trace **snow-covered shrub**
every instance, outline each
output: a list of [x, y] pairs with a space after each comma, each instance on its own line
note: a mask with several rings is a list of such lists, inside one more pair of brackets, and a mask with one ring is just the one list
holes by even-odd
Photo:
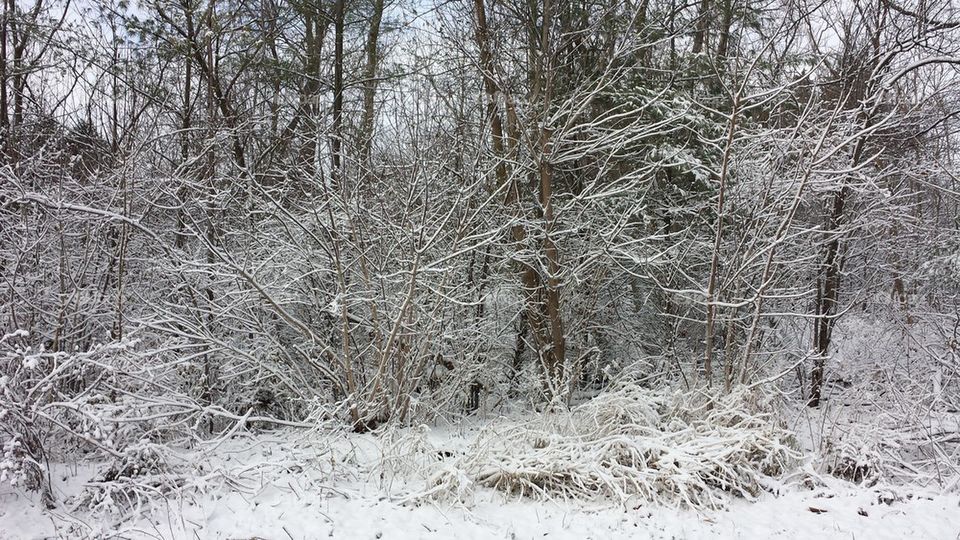
[[827, 452], [824, 457], [827, 462], [827, 472], [835, 476], [858, 484], [862, 484], [869, 487], [874, 485], [880, 480], [884, 470], [884, 461], [879, 451], [874, 445], [863, 442], [861, 444], [841, 443], [828, 445]]
[[810, 415], [811, 443], [809, 450], [814, 451], [822, 471], [858, 484], [903, 483], [948, 487], [960, 474], [960, 440], [956, 436], [960, 423], [957, 407], [960, 402], [960, 379], [956, 354], [951, 345], [951, 333], [957, 319], [937, 312], [917, 299], [910, 309], [878, 298], [865, 312], [849, 314], [837, 327], [838, 345], [824, 391], [829, 400], [826, 409], [818, 411], [803, 410], [802, 415]]
[[425, 425], [421, 425], [406, 429], [388, 428], [379, 434], [378, 441], [382, 446], [380, 450], [381, 454], [377, 468], [380, 478], [388, 487], [393, 484], [394, 480], [410, 475], [430, 470], [442, 456], [442, 450], [437, 449], [428, 438], [429, 428]]
[[54, 502], [47, 470], [47, 451], [44, 439], [46, 425], [37, 413], [42, 405], [49, 401], [56, 382], [52, 376], [56, 366], [54, 362], [46, 361], [42, 353], [14, 345], [27, 336], [26, 332], [18, 331], [0, 337], [0, 444], [3, 454], [0, 464], [0, 480], [41, 492], [45, 506], [52, 507]]
[[73, 504], [74, 508], [84, 508], [97, 512], [128, 514], [131, 511], [139, 511], [155, 497], [164, 496], [184, 486], [184, 476], [179, 474], [170, 463], [169, 451], [166, 447], [143, 440], [138, 443], [129, 445], [115, 457], [113, 461], [93, 479], [86, 483], [86, 488]]
[[494, 423], [484, 430], [467, 452], [437, 468], [424, 495], [433, 497], [462, 496], [464, 480], [506, 492], [536, 497], [614, 498], [622, 503], [635, 498], [709, 508], [723, 507], [729, 494], [751, 498], [759, 494], [766, 478], [780, 475], [799, 457], [793, 435], [779, 424], [767, 396], [755, 390], [742, 389], [713, 400], [702, 393], [665, 390], [647, 390], [633, 384], [625, 384], [567, 412], [546, 414], [524, 422]]
[[51, 507], [54, 503], [46, 462], [52, 457], [59, 458], [78, 451], [106, 456], [118, 454], [118, 449], [138, 440], [149, 427], [149, 422], [118, 422], [117, 418], [135, 411], [122, 396], [112, 395], [120, 368], [130, 360], [128, 356], [135, 342], [129, 341], [95, 346], [86, 351], [67, 352], [45, 350], [43, 346], [29, 345], [27, 332], [20, 331], [0, 337], [0, 445], [3, 449], [3, 458], [0, 464], [0, 478], [40, 492], [45, 504]]
[[[31, 433], [15, 433], [4, 437], [2, 447], [2, 456], [0, 456], [0, 482], [6, 482], [15, 487], [22, 486], [29, 490], [40, 491], [45, 504], [50, 508], [53, 504], [52, 492], [50, 488], [45, 464], [43, 447], [39, 444], [36, 437], [30, 437]], [[20, 431], [25, 431], [22, 426]]]

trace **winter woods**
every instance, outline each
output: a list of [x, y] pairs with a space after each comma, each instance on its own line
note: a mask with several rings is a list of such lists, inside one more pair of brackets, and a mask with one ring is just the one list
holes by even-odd
[[[960, 405], [960, 174], [957, 131], [960, 111], [960, 8], [952, 0], [584, 1], [230, 0], [6, 0], [0, 25], [0, 435], [3, 475], [41, 490], [52, 506], [46, 462], [78, 450], [118, 460], [143, 440], [170, 446], [234, 435], [237, 430], [338, 424], [358, 433], [514, 409], [576, 414], [578, 404], [644, 389], [655, 397], [668, 390], [696, 395], [702, 416], [677, 411], [693, 432], [737, 414], [731, 396], [761, 394], [781, 408], [768, 418], [778, 456], [792, 455], [779, 431], [799, 410], [849, 406], [888, 411], [891, 427], [924, 435], [882, 457], [904, 474], [946, 484], [958, 475], [955, 413]], [[835, 450], [817, 436], [812, 450], [825, 457]], [[593, 488], [560, 485], [565, 494]]]

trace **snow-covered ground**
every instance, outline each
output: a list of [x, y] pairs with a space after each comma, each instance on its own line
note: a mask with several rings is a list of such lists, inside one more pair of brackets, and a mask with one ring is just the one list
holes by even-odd
[[[814, 489], [789, 481], [752, 501], [734, 498], [724, 510], [707, 511], [652, 505], [638, 499], [626, 503], [561, 500], [532, 500], [481, 488], [461, 502], [434, 501], [410, 496], [424, 489], [424, 477], [417, 471], [414, 458], [398, 463], [383, 456], [401, 456], [408, 448], [401, 437], [360, 435], [329, 436], [290, 431], [239, 437], [215, 446], [199, 447], [168, 457], [177, 488], [138, 511], [122, 516], [110, 502], [126, 500], [118, 490], [111, 497], [89, 497], [90, 493], [108, 494], [108, 486], [90, 484], [106, 465], [53, 465], [59, 506], [51, 511], [43, 509], [38, 496], [3, 487], [0, 493], [0, 539], [64, 538], [254, 538], [277, 539], [345, 538], [349, 539], [412, 538], [606, 539], [619, 538], [727, 538], [960, 539], [960, 496], [939, 494], [901, 486], [892, 489], [860, 487], [829, 477]], [[426, 432], [432, 447], [459, 449], [472, 437], [469, 427]]]

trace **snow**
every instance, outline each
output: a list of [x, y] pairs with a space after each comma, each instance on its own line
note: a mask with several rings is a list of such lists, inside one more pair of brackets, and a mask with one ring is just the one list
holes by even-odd
[[[226, 538], [467, 539], [625, 539], [788, 538], [947, 539], [960, 538], [960, 496], [899, 486], [865, 488], [827, 477], [815, 490], [790, 480], [754, 501], [736, 499], [723, 510], [707, 511], [652, 505], [640, 499], [619, 503], [569, 500], [534, 500], [505, 495], [489, 489], [477, 489], [468, 503], [442, 503], [409, 498], [409, 494], [423, 488], [423, 479], [416, 469], [400, 465], [389, 467], [384, 459], [397, 437], [347, 434], [331, 435], [290, 430], [254, 436], [240, 435], [219, 445], [183, 450], [177, 459], [195, 465], [191, 479], [184, 484], [196, 487], [157, 500], [138, 515], [74, 508], [86, 486], [104, 468], [103, 464], [53, 464], [54, 483], [60, 505], [52, 511], [45, 510], [37, 495], [5, 486], [0, 491], [0, 539], [120, 537], [129, 538]], [[461, 427], [431, 430], [425, 434], [434, 447], [463, 448], [475, 428]]]

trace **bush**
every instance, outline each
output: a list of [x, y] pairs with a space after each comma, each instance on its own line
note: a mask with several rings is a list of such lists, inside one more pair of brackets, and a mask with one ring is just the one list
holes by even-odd
[[431, 477], [424, 496], [439, 497], [465, 494], [465, 483], [472, 483], [523, 496], [578, 498], [610, 497], [624, 503], [634, 497], [701, 508], [723, 508], [728, 494], [750, 498], [759, 494], [766, 478], [782, 474], [799, 456], [793, 435], [777, 422], [767, 395], [743, 389], [714, 400], [703, 393], [649, 390], [627, 383], [567, 412], [546, 414], [529, 421], [510, 423], [495, 423], [482, 432], [471, 448], [452, 461], [445, 461]]

